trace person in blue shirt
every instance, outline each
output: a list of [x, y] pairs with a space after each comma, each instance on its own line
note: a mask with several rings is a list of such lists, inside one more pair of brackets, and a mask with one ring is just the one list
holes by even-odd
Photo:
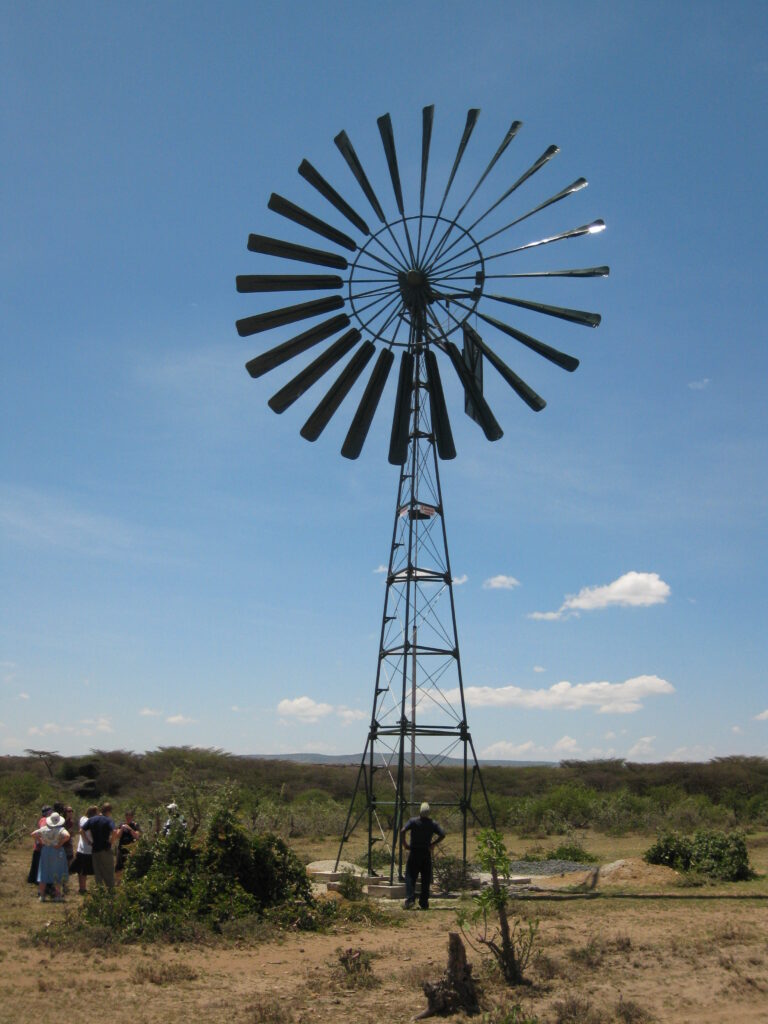
[[407, 859], [405, 875], [406, 883], [406, 899], [403, 907], [410, 909], [415, 904], [415, 891], [417, 878], [421, 875], [421, 886], [419, 898], [419, 905], [422, 910], [428, 909], [432, 870], [431, 850], [445, 838], [445, 832], [441, 826], [430, 817], [430, 806], [425, 802], [421, 804], [419, 816], [411, 818], [403, 827], [400, 834], [401, 841], [409, 854]]

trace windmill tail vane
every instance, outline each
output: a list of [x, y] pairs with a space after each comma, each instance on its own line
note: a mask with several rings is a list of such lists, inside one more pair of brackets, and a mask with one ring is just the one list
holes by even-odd
[[[525, 279], [606, 277], [608, 266], [526, 270], [521, 260], [539, 247], [597, 233], [605, 227], [602, 219], [505, 248], [505, 237], [533, 216], [583, 189], [588, 182], [582, 177], [529, 207], [520, 201], [523, 187], [560, 152], [553, 144], [527, 166], [512, 170], [513, 182], [483, 205], [479, 201], [481, 189], [523, 126], [515, 119], [466, 197], [451, 191], [480, 114], [479, 108], [470, 110], [435, 214], [424, 211], [435, 107], [423, 108], [418, 212], [407, 215], [391, 116], [385, 113], [377, 121], [397, 214], [388, 216], [346, 131], [339, 132], [333, 140], [355, 183], [353, 200], [374, 214], [372, 225], [305, 157], [297, 171], [312, 191], [308, 199], [321, 197], [322, 217], [276, 192], [269, 197], [268, 209], [303, 229], [301, 243], [261, 233], [248, 236], [248, 251], [277, 259], [279, 272], [236, 277], [239, 293], [327, 293], [239, 319], [235, 325], [242, 338], [314, 320], [314, 324], [246, 362], [250, 376], [257, 378], [325, 342], [332, 342], [268, 399], [271, 409], [281, 414], [335, 368], [339, 372], [302, 425], [301, 436], [315, 442], [365, 370], [369, 374], [340, 452], [352, 460], [360, 454], [399, 350], [400, 361], [388, 460], [402, 466], [408, 450], [404, 438], [413, 387], [413, 353], [426, 349], [430, 399], [440, 458], [453, 459], [455, 451], [436, 352], [447, 356], [465, 394], [465, 410], [490, 440], [498, 440], [503, 433], [483, 395], [483, 364], [485, 360], [533, 411], [544, 409], [545, 401], [490, 345], [497, 335], [508, 337], [564, 370], [575, 371], [579, 360], [491, 314], [497, 304], [582, 326], [598, 327], [601, 315], [497, 292]], [[323, 273], [284, 273], [286, 260], [324, 269]], [[446, 212], [455, 202], [459, 209], [451, 216]]]

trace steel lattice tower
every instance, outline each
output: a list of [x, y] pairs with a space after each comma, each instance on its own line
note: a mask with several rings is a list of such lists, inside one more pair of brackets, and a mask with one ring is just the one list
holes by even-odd
[[387, 575], [371, 721], [337, 857], [337, 868], [344, 845], [362, 820], [367, 819], [368, 873], [372, 874], [371, 854], [377, 840], [388, 844], [390, 852], [389, 883], [402, 874], [402, 852], [397, 841], [401, 827], [425, 797], [430, 771], [450, 758], [462, 760], [461, 780], [454, 800], [430, 802], [433, 807], [458, 807], [462, 822], [462, 858], [466, 862], [468, 817], [479, 820], [472, 802], [476, 783], [480, 785], [482, 806], [492, 824], [493, 818], [467, 722], [450, 562], [435, 437], [432, 429], [424, 345], [414, 342], [408, 457], [400, 472]]

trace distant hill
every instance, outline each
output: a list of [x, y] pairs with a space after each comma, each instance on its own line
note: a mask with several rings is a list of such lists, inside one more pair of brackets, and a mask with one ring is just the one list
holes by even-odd
[[[311, 753], [291, 753], [239, 755], [247, 759], [276, 760], [305, 764], [332, 765], [358, 765], [363, 757], [362, 753], [330, 755]], [[479, 764], [483, 766], [498, 767], [556, 767], [559, 762], [539, 761], [520, 761], [497, 759], [479, 759]], [[438, 762], [442, 765], [459, 766], [463, 765], [463, 759], [448, 757]], [[423, 755], [417, 755], [417, 764], [424, 765], [431, 763], [429, 759]], [[406, 756], [406, 764], [410, 764], [410, 759]]]

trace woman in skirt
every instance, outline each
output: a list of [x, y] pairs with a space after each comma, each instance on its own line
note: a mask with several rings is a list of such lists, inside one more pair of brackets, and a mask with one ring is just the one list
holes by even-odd
[[[38, 877], [40, 854], [42, 848], [42, 844], [33, 831], [34, 843], [33, 852], [27, 881], [31, 884], [38, 885]], [[44, 805], [41, 812], [41, 816], [38, 821], [38, 829], [45, 826], [47, 816], [53, 811], [53, 807], [49, 805]]]
[[59, 813], [54, 811], [45, 820], [45, 825], [37, 829], [32, 834], [42, 842], [38, 872], [39, 899], [42, 903], [45, 899], [46, 886], [50, 884], [54, 886], [54, 902], [63, 901], [61, 886], [68, 881], [68, 870], [67, 859], [64, 847], [70, 837], [64, 826], [64, 819]]
[[[87, 876], [93, 876], [92, 851], [92, 846], [89, 833], [84, 834], [81, 830], [79, 836], [76, 855], [70, 867], [70, 871], [77, 874], [78, 878], [79, 894], [84, 895], [87, 890]], [[93, 804], [87, 808], [84, 815], [79, 819], [80, 829], [90, 817], [98, 814], [98, 808]]]

